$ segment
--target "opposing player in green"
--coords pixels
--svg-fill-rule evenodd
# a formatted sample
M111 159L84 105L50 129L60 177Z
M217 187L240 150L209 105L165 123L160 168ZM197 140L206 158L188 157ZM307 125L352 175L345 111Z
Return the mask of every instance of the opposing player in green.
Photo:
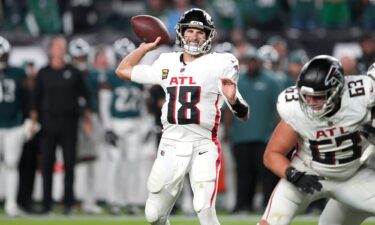
M90 45L82 38L78 38L72 40L69 44L69 53L72 59L72 63L77 69L81 71L83 75L90 94L89 104L91 112L92 129L85 126L85 122L81 121L78 133L77 161L83 165L85 170L85 181L83 182L85 186L85 191L82 198L82 210L87 213L98 214L102 212L102 209L96 204L95 193L95 181L96 177L95 170L95 164L98 154L104 143L104 131L98 116L98 97L99 85L105 78L105 74L101 74L98 70L90 67L89 62Z
M22 152L22 147L26 139L31 137L34 133L31 129L29 120L24 121L22 110L22 100L21 93L26 77L25 71L21 68L10 66L8 63L9 54L11 49L10 43L4 38L0 36L0 153L3 157L5 178L5 212L7 215L12 217L19 216L21 212L17 204L16 199L19 180L18 165Z
M116 76L113 69L108 73L106 83L102 84L102 89L100 93L100 113L106 133L105 136L106 140L109 145L107 150L110 156L110 163L108 167L108 185L109 187L107 199L110 205L110 210L113 215L119 214L121 207L126 206L127 210L130 214L136 214L140 212L138 205L144 205L147 193L145 188L143 195L142 190L143 186L139 182L143 179L140 173L143 168L142 161L142 135L140 131L142 126L142 116L145 111L144 90L143 85L128 81L122 80ZM135 49L135 44L126 38L122 38L114 42L113 47L116 56L119 60ZM119 178L124 176L124 179Z

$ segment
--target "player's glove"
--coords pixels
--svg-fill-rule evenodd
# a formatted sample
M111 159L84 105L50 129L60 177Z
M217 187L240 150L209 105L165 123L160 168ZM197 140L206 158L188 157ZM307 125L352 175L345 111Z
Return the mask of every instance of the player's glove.
M316 191L320 191L322 189L322 185L320 181L324 179L323 177L315 175L310 175L305 172L298 171L298 170L293 167L288 167L285 172L287 180L292 183L299 189L304 192L309 194L313 194L315 190Z
M115 147L117 146L118 137L117 134L116 134L111 130L109 130L105 132L105 141L109 144Z

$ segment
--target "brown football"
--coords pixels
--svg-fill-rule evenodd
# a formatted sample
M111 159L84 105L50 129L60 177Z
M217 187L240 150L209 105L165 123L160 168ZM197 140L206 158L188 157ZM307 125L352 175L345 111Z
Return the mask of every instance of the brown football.
M170 40L169 34L165 25L161 20L153 16L147 15L136 15L138 16L133 16L131 19L131 26L133 31L138 38L142 41L147 43L155 41L155 39L159 36L161 36L161 40L160 40L159 44L167 44L171 41Z

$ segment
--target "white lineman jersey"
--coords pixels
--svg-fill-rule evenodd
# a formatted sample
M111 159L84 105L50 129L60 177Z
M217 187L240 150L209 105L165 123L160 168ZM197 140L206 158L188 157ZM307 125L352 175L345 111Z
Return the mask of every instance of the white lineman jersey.
M302 110L298 98L297 87L292 87L288 88L279 95L277 107L281 118L295 130L300 136L298 147L297 155L307 163L311 169L323 176L329 178L334 178L345 179L351 176L361 165L359 160L363 151L368 146L368 142L364 137L360 135L361 126L365 123L371 121L371 109L375 103L375 81L368 76L359 75L355 76L345 76L346 81L343 92L340 109L333 116L322 119L315 119L309 118Z
M373 189L375 182L375 174L373 170L366 167L361 167L359 159L368 142L360 133L361 126L371 120L371 110L375 100L374 88L375 83L370 77L358 75L345 77L345 84L340 109L332 116L324 120L312 119L307 117L301 109L298 99L297 87L292 87L287 89L279 95L278 104L278 111L282 119L292 127L300 136L297 152L291 163L296 169L311 174L323 176L327 178L320 181L322 189L311 194L304 193L293 184L284 179L280 180L271 197L262 218L272 225L284 225L291 224L292 220L298 211L302 211L313 201L320 198L332 198L346 206L336 210L331 209L336 205L329 204L322 217L319 225L336 224L356 224L370 214L375 212L375 201ZM345 218L346 207L357 209L347 214L352 217L347 220L354 223L342 223ZM340 216L329 212L339 212ZM365 212L357 215L358 210Z
M238 61L232 54L226 53L212 53L202 56L191 62L183 63L181 51L172 53L162 53L152 66L142 65L135 66L133 70L131 80L140 83L157 84L161 85L166 94L166 101L162 108L163 138L184 141L196 141L204 139L215 139L221 115L220 108L225 100L222 94L220 78L228 78L237 83L238 77ZM238 91L236 96L240 97Z

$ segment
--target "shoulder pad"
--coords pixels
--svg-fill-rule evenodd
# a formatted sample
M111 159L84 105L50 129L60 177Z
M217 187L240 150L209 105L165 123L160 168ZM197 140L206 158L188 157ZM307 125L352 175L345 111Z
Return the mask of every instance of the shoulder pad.
M299 99L298 92L296 86L291 86L279 94L277 104L277 109L280 116L284 121L288 121L289 116L290 117L294 117L292 115L295 109L298 108L299 110Z

